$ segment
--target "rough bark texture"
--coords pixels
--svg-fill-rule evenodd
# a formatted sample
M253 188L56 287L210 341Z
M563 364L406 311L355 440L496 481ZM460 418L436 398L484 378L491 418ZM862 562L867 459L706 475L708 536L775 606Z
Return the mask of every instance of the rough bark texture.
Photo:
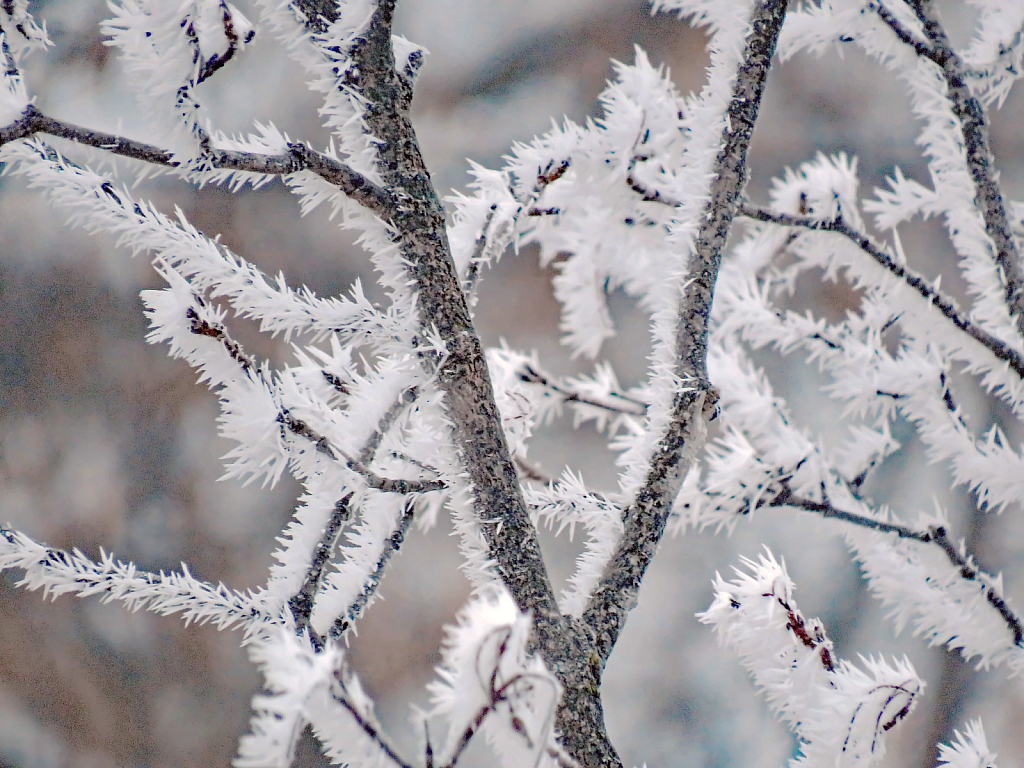
M625 514L622 538L582 618L597 636L601 663L608 658L637 599L640 585L664 532L671 506L694 457L703 443L707 419L718 398L708 379L706 364L709 317L722 254L746 176L746 157L765 83L785 15L788 0L764 0L755 6L751 27L727 113L728 119L713 170L714 174L702 224L698 234L683 285L676 336L677 377L690 385L676 394L669 429L657 446L644 484Z
M482 346L473 324L451 255L444 213L423 161L409 115L412 87L395 69L390 35L394 0L382 0L363 44L354 54L360 69L360 87L368 102L365 117L369 131L384 140L378 150L380 175L397 202L395 214L390 220L417 289L422 329L435 328L445 343L447 352L437 375L456 446L473 491L474 502L494 565L521 610L535 614L536 647L565 689L557 720L563 747L583 766L622 766L606 734L599 692L600 681L592 634L581 624L560 615L501 424Z

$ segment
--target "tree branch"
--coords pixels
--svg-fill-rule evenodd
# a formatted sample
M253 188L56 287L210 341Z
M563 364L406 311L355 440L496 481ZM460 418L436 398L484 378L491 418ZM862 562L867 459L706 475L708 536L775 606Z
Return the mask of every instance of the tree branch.
M335 672L335 680L340 691L335 691L333 685L329 691L330 698L349 712L357 724L371 740L375 742L383 753L400 768L413 768L412 764L405 761L380 731L376 724L363 716L359 711L348 699L346 695L343 669Z
M798 496L793 493L785 479L779 481L782 489L768 505L772 507L786 506L814 513L828 519L836 519L883 533L894 534L899 537L937 546L942 549L951 563L958 568L962 578L972 581L977 579L982 572L973 566L970 558L961 556L947 536L946 528L938 526L927 531L918 531L902 525L889 523L835 508L825 495L821 502ZM997 611L1007 624L1013 636L1015 646L1024 647L1024 625L994 589L990 587L986 591L986 599Z
M210 158L213 168L271 175L289 175L302 171L311 171L343 192L349 197L386 220L394 215L396 202L391 194L344 164L301 143L290 143L286 154L273 155L209 148ZM107 151L113 154L171 168L180 167L170 152L155 146L116 135L84 128L46 116L30 105L23 116L10 125L0 129L0 145L39 133L46 134Z
M297 634L301 635L306 631L314 651L318 653L324 650L324 639L313 630L310 624L310 619L326 566L330 560L342 528L351 518L350 504L353 494L348 494L335 504L334 510L312 555L312 560L302 587L288 602L295 622Z
M527 364L520 370L519 377L522 382L537 384L560 396L563 402L584 404L605 410L614 413L641 416L647 412L647 404L635 399L616 392L610 392L611 401L601 401L588 397L550 380L531 366Z
M372 573L364 584L360 593L344 615L336 618L329 632L330 638L337 639L342 637L352 624L359 618L378 588L385 569L392 556L399 551L413 519L415 511L415 504L411 500L406 502L404 511L395 529L386 542L381 555Z
M1001 271L1005 285L1005 300L1011 316L1016 318L1017 329L1024 337L1024 275L1021 270L1020 257L1010 228L990 146L984 109L978 99L972 95L966 81L967 71L961 58L952 47L931 3L926 0L908 0L908 4L914 9L930 45L925 45L915 40L879 1L871 4L878 15L904 42L912 46L918 55L927 58L940 67L947 84L947 95L961 127L967 167L974 184L976 195L975 201L982 213L986 230L995 248L995 260Z
M375 431L367 440L357 458L360 463L366 464L373 460L384 437L405 409L416 401L418 394L418 388L413 386L404 390L381 418Z
M332 445L326 437L318 433L305 422L294 417L285 409L277 416L277 421L294 434L304 438L314 444L317 452L333 460L341 462L352 471L361 476L370 488L386 493L415 494L447 489L447 484L440 480L414 479L400 479L385 478L378 475L358 460L347 455Z
M480 523L480 529L495 569L521 611L532 611L535 632L532 640L565 691L557 714L563 747L579 762L591 768L622 766L605 730L599 692L599 668L589 662L594 640L582 623L561 616L503 430L483 350L451 254L444 211L425 167L409 112L412 94L410 83L396 73L390 33L395 0L381 0L360 40L349 53L359 72L358 84L339 83L339 87L357 87L366 105L363 115L369 133L380 140L376 147L380 177L398 201L391 225L416 293L421 331L438 335L446 348L436 375L452 437Z
M782 226L803 228L815 231L833 232L847 238L884 268L903 281L936 308L960 330L967 334L991 351L995 357L1007 363L1016 374L1024 380L1024 356L1000 340L962 316L951 299L947 297L909 269L897 263L885 250L873 243L868 236L849 226L841 216L831 220L796 217L788 214L770 212L741 201L738 207L739 214L755 220Z
M676 376L685 386L674 397L669 428L655 450L645 482L624 515L624 532L583 615L583 622L595 633L601 662L606 661L619 637L629 612L636 601L641 582L661 539L673 501L698 449L702 445L706 422L717 401L717 393L708 380L706 365L709 317L722 253L746 177L746 157L770 64L787 9L787 0L762 0L756 5L728 111L719 151L713 167L714 178L685 279L676 332Z

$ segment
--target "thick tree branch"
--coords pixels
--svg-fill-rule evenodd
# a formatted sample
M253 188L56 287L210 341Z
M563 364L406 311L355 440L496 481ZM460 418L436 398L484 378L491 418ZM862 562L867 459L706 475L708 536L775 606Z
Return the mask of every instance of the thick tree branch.
M951 45L932 4L926 0L908 0L921 23L928 41L927 45L916 40L879 1L871 4L878 15L897 35L902 41L912 46L918 55L927 58L940 67L947 85L947 94L961 127L968 170L974 184L976 195L975 201L983 215L986 231L993 243L995 260L1001 271L1005 286L1005 300L1011 316L1015 317L1018 331L1024 336L1024 275L1021 270L1020 257L1008 220L988 136L988 129L984 109L979 100L972 95L966 80L968 73L963 61Z
M501 424L483 350L451 255L444 212L426 169L409 113L412 91L408 80L396 73L390 33L395 0L381 0L361 41L350 51L351 58L359 70L358 87L365 104L364 117L368 132L377 137L378 169L386 186L398 199L397 212L390 222L417 293L422 330L434 330L446 346L436 376L456 449L472 493L484 540L497 572L520 609L534 613L534 644L564 688L556 720L563 746L578 761L589 768L622 766L605 732L599 692L599 667L591 663L593 640L582 624L561 616Z
M738 214L763 222L818 231L834 232L847 238L884 268L903 281L937 309L960 330L967 334L991 351L994 356L1007 363L1016 374L1024 380L1024 356L961 315L954 302L911 270L899 264L882 248L877 245L865 234L848 225L841 216L831 220L820 220L772 212L740 202L738 208Z
M763 0L756 5L728 111L720 149L713 168L714 179L685 279L676 334L677 376L684 386L675 396L669 428L657 446L643 486L624 515L624 532L584 613L583 621L596 634L600 662L607 660L623 628L629 611L635 605L641 582L662 537L673 501L694 457L703 442L706 420L712 413L718 395L708 380L706 365L709 317L722 253L746 178L746 157L767 76L787 7L787 0Z

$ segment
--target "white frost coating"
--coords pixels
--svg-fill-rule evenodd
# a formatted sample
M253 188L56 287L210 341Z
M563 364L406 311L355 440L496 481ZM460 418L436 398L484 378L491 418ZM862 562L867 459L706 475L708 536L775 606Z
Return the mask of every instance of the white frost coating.
M30 102L21 74L10 74L5 65L0 88L0 125L6 126L14 122L23 115ZM8 46L6 33L0 32L0 47L6 50Z
M125 0L108 5L115 16L101 25L102 32L110 37L106 44L118 49L143 113L149 120L156 142L171 152L185 174L209 170L202 144L203 136L210 131L194 93L206 65L226 56L231 44L227 36L226 24L230 24L237 37L237 50L241 50L251 37L252 26L235 7L220 0Z
M449 723L447 738L436 757L439 764L448 762L467 727L472 725L485 709L491 710L483 719L481 729L505 766L512 768L523 766L553 767L558 764L548 755L548 747L554 745L554 724L555 708L561 695L561 687L539 657L527 655L526 649L532 627L531 617L518 611L511 597L503 587L495 586L482 591L459 612L457 624L448 628L438 673L441 679L430 686L433 704L430 714Z
M310 723L330 758L340 764L371 765L384 758L382 750L359 725L352 714L338 703L343 698L365 721L376 725L372 702L364 692L357 678L346 668L342 651L333 645L318 653L314 652L305 636L297 636L292 625L268 633L249 645L249 657L263 672L265 692L253 696L250 733L240 739L238 755L233 762L234 768L286 768L293 762L296 743L306 723Z
M747 572L736 570L737 578L729 583L717 576L714 601L707 611L697 615L702 622L713 626L722 644L737 651L771 706L800 739L800 755L789 763L793 768L831 765L840 768L867 767L884 755L885 734L908 715L925 685L906 658L890 663L881 658L861 658L862 669L833 657L832 646L819 619L804 619L792 597L794 586L785 569L767 550L757 561L742 559Z
M975 189L965 163L965 152L960 125L950 112L946 83L938 66L915 53L910 47L901 42L875 13L863 12L863 4L857 0L837 0L825 6L792 11L787 20L778 47L784 60L805 49L820 54L840 36L853 41L900 78L907 86L913 112L922 125L917 141L927 162L934 192L928 212L943 218L949 236L961 259L961 268L974 302L970 312L972 320L1020 352L1022 343L1010 318L993 255L994 247L985 230L983 217L974 203ZM885 221L896 223L903 220L893 208L894 198L884 192L879 203L865 202L867 212L882 214ZM906 27L923 39L919 23L902 2L887 5ZM911 207L906 213L908 217L917 211Z
M5 42L15 61L19 62L26 54L36 50L44 50L53 44L48 38L45 21L37 23L28 9L29 0L13 0L0 8L0 27L7 31Z
M622 517L619 507L611 500L588 492L581 477L567 469L558 481L545 487L527 489L525 493L527 502L531 507L534 524L540 526L546 522L549 528L557 528L556 533L560 534L568 527L570 541L578 524L586 530L584 550L578 558L577 565L559 599L559 607L562 612L574 616L581 616L589 599L614 551L623 531Z
M44 596L55 598L68 593L84 597L95 595L103 602L119 601L132 611L142 608L163 615L180 614L186 622L211 623L222 629L241 626L247 635L279 621L278 617L263 612L263 596L259 593L239 593L220 584L213 585L194 578L183 565L182 573L175 572L154 574L138 570L133 563L125 563L104 552L97 563L79 551L67 552L49 549L21 533L0 529L0 571L16 568L25 570L18 584L30 590L42 589Z
M968 70L968 82L973 92L987 106L1001 107L1015 82L1024 72L1024 6L1014 0L967 0L968 4L978 9L979 17L974 36L970 45L960 53Z
M977 719L967 723L963 733L954 730L956 741L950 744L938 744L939 756L938 768L996 768L995 760L997 755L989 751L986 738L981 720Z
M1003 599L1002 577L989 575L974 566L977 576L970 580L963 578L959 568L952 564L938 547L925 547L913 542L858 528L845 531L845 538L868 581L871 590L886 606L898 632L909 624L914 636L920 636L930 645L945 645L951 650L959 649L966 661L976 660L977 668L1005 667L1010 676L1019 675L1024 669L1024 648L1015 644L1013 634L1006 622L987 600L988 592Z

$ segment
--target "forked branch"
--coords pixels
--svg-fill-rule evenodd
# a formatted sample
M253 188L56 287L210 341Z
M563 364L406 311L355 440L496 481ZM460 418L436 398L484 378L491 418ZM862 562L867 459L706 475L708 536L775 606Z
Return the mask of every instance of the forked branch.
M963 61L951 44L932 3L927 0L907 0L921 24L928 42L918 41L880 1L868 4L903 42L912 47L917 54L935 63L941 70L947 86L947 95L953 112L960 124L967 167L975 188L975 202L983 215L986 231L994 246L994 256L1005 284L1005 300L1011 316L1015 317L1018 331L1024 336L1024 282L1019 253L1009 223L988 136L988 128L984 109L981 103L971 92L967 83L968 71Z

